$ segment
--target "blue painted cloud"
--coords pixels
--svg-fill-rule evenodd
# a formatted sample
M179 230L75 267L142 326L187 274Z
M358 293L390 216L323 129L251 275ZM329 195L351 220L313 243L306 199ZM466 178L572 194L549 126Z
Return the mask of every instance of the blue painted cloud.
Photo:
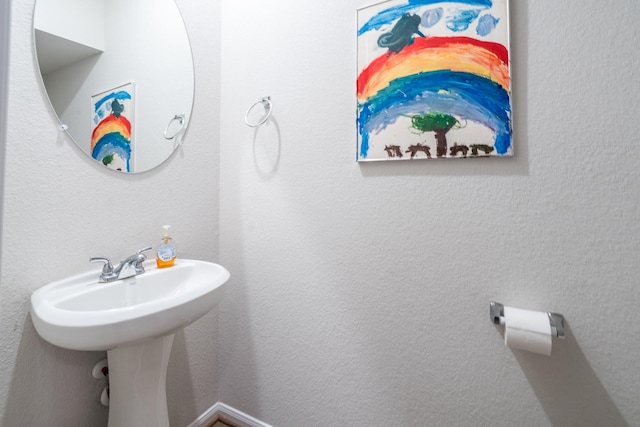
M451 30L455 32L459 32L467 30L471 24L480 14L481 10L477 9L472 10L467 10L459 11L458 13L447 18L447 27Z
M444 11L442 7L433 9L427 10L422 16L421 24L426 28L430 28L437 24L441 19L443 17Z
M387 25L395 21L403 15L421 7L438 4L444 2L441 0L409 0L406 4L393 7L384 10L374 16L359 29L358 36L372 30L379 30L383 25ZM453 3L477 7L484 9L490 8L494 5L492 0L450 0L449 3ZM477 13L474 18L477 17Z
M499 21L499 19L490 14L486 14L479 19L476 31L479 36L486 36L492 32L496 27Z

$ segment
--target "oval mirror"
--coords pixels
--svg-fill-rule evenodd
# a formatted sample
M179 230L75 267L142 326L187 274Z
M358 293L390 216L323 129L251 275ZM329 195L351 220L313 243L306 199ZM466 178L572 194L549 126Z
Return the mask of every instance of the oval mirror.
M194 74L192 54L184 22L174 0L37 0L34 7L33 25L37 60L46 92L61 126L83 151L107 168L130 173L144 172L157 166L168 159L181 142L192 112L194 89Z

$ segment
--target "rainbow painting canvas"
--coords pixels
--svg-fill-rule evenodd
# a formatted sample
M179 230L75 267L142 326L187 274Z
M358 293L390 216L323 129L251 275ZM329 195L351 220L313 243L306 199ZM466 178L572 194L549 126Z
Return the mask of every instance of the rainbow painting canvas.
M357 161L472 157L513 155L508 0L390 0L358 10L358 38L357 120L358 136Z
M131 172L132 134L133 101L134 89L134 83L128 83L122 86L100 93L91 97L92 124L91 143L91 156L108 168L124 172Z

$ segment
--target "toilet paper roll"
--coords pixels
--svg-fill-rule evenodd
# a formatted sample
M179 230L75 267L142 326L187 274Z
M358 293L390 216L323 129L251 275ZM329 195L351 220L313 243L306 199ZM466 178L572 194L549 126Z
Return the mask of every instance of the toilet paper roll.
M552 341L550 321L547 313L543 312L527 310L504 306L505 336L505 345L513 349L518 349L532 352L543 355L550 356L552 347Z

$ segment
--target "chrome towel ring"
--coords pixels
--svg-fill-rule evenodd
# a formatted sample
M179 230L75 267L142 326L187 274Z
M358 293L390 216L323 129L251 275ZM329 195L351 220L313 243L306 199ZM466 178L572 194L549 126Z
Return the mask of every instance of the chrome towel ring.
M185 124L185 114L177 114L170 120L165 129L163 134L165 139L170 140L175 138L180 135L183 131ZM169 129L174 121L178 121L179 125L178 129L174 132L172 136L168 136ZM181 142L178 138L178 142L181 143Z
M258 127L265 123L269 118L273 110L271 101L269 96L261 98L261 99L250 106L245 116L245 123L250 127ZM264 116L256 123L251 123L249 120L249 114L254 108L262 103L265 112Z

